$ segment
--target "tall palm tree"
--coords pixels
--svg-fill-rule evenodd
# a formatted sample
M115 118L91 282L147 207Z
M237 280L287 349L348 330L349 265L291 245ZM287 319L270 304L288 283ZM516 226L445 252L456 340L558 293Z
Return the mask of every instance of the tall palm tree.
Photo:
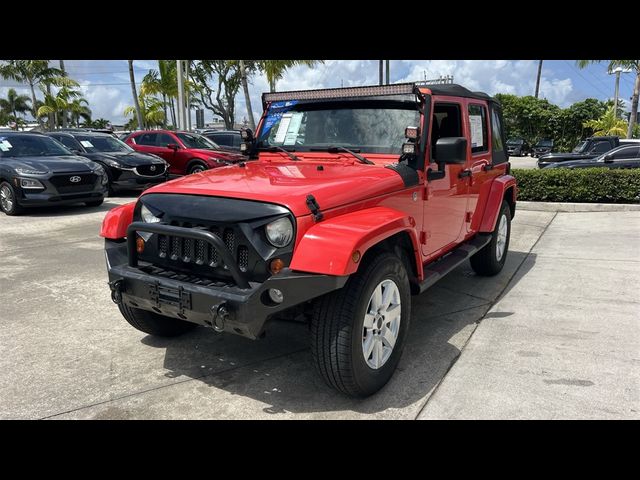
M136 89L135 77L134 73L133 64L133 60L128 60L129 72L132 94L136 115L138 122L139 126L143 125L142 113L141 110Z
M177 69L175 61L162 60L158 60L158 70L151 69L143 79L140 91L140 97L158 95L162 97L164 115L166 124L167 112L169 106L172 122L175 126L175 109L174 100L177 96Z
M29 104L31 101L28 95L19 95L15 89L12 88L7 91L7 98L4 99L0 99L0 108L7 113L13 115L15 121L17 121L17 114L19 113L24 114L31 109Z
M640 60L608 60L608 70L611 72L618 67L634 71L636 75L632 97L632 102L631 107L630 118L626 134L627 138L632 138L633 133L636 123L640 93ZM590 64L603 62L601 60L578 60L577 63L580 68L584 68Z
M4 64L0 66L0 76L5 79L9 79L28 84L31 91L31 112L34 118L37 119L36 98L35 88L43 86L47 82L53 79L60 77L62 73L59 69L49 66L49 60L4 60Z
M62 117L62 128L67 128L68 119L67 116L67 110L63 109L61 113ZM64 62L64 60L59 60L59 66L63 76L67 77L66 76L66 72Z
M68 77L60 76L50 78L43 82L45 87L40 87L45 97L44 106L36 112L39 117L47 115L49 119L49 130L53 130L58 124L58 113L65 110L68 106L69 99L81 95L72 88L80 86L76 81ZM54 94L51 89L52 85L61 88Z
M69 103L68 110L70 111L72 122L75 120L76 127L80 127L80 118L84 119L86 124L87 123L91 122L91 116L92 112L88 107L88 101L83 98L75 98Z
M266 76L269 83L271 93L275 91L277 81L281 79L286 71L290 68L300 65L305 65L312 68L318 63L324 63L324 60L263 60L258 62L258 67Z
M141 116L144 123L141 124L136 122L136 128L141 129L157 126L161 126L164 125L165 119L162 102L158 99L154 97L143 97L141 96L138 103L141 110ZM136 119L137 113L134 106L127 106L124 111L125 116L136 114Z
M626 133L628 125L623 119L616 118L614 106L608 108L604 115L600 119L594 120L590 120L584 123L582 127L593 129L595 136L606 136L610 135L615 136L622 136Z

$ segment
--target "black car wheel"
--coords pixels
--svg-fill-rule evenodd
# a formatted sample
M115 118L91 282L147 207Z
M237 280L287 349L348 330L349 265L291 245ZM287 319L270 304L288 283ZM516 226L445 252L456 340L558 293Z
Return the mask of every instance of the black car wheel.
M19 205L17 201L17 197L14 189L10 183L6 182L2 182L0 185L0 209L6 214L11 216L18 215L22 213L24 209Z
M191 174L199 173L203 172L208 168L202 163L193 163L189 168L188 173Z

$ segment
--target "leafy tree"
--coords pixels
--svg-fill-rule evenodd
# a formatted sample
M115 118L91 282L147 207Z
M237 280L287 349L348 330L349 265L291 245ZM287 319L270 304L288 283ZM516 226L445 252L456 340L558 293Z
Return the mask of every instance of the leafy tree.
M624 120L616 118L613 106L612 104L611 106L602 117L596 120L588 120L584 125L594 131L594 135L612 135L623 136L627 133L628 125Z
M0 109L13 117L14 121L16 121L19 113L23 115L32 108L28 105L31 101L28 95L19 95L15 89L10 88L7 93L7 97L3 99L0 99Z
M90 122L90 127L104 129L109 127L110 121L106 119L102 118L97 119Z
M49 66L49 60L4 60L4 64L0 65L0 76L5 79L9 79L28 84L31 91L31 111L34 119L38 119L36 105L36 100L35 88L44 86L45 84L54 85L59 83L57 80L63 76L60 69Z
M129 121L134 128L131 129L141 129L159 126L163 126L165 123L165 119L162 102L158 99L154 97L142 97L141 95L138 102L140 113L144 123L140 127L138 123L136 108L133 106L129 106L125 109L124 114L126 116L133 115L132 119L134 122Z
M626 134L628 138L632 138L636 123L640 93L640 60L608 60L608 70L611 72L619 67L624 69L628 69L634 71L636 75L632 97L631 112L630 118ZM590 64L603 62L601 60L578 60L577 63L580 68L584 68Z
M91 124L91 116L92 112L88 107L88 101L83 98L74 98L68 105L68 109L71 115L72 124L74 121L77 128L80 126L80 119L82 118L85 122L85 124Z
M190 72L193 87L204 107L222 118L227 129L233 129L235 122L235 99L241 84L241 78L239 62L230 60L201 60L193 63ZM215 81L218 85L210 85Z

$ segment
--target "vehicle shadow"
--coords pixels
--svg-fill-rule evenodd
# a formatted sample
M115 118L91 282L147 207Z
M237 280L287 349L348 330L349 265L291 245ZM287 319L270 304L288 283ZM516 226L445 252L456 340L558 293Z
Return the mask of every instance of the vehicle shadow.
M75 215L92 214L98 212L106 212L111 209L134 200L140 195L140 191L124 191L117 193L115 197L106 197L102 205L94 207L89 207L82 203L61 206L33 207L28 208L19 216L24 217L42 218L51 217L61 217Z
M287 322L271 322L266 338L255 342L235 335L217 334L210 329L198 328L178 339L163 339L147 336L141 340L146 345L166 349L164 364L168 378L186 376L227 393L249 399L244 415L252 418L291 413L302 414L310 418L341 418L376 413L378 418L415 418L429 396L459 356L462 348L480 321L507 321L512 311L484 317L497 297L509 291L535 265L535 255L522 252L510 252L504 272L494 277L478 277L472 271L468 262L454 271L424 294L413 298L411 323L404 352L397 370L389 384L378 393L366 399L351 399L327 387L316 371L309 348L309 332L306 324ZM212 402L211 418L220 416L220 401L243 404L226 395L213 394L212 399L203 398L202 403ZM477 282L485 284L485 291L493 292L490 299L463 294Z

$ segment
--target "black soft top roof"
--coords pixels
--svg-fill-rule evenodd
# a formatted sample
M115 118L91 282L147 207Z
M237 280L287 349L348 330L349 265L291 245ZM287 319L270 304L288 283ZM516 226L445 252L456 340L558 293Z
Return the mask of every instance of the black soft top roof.
M496 99L483 92L473 92L463 86L456 84L431 84L429 85L419 85L430 89L433 95L444 95L478 99L490 101L498 103Z

